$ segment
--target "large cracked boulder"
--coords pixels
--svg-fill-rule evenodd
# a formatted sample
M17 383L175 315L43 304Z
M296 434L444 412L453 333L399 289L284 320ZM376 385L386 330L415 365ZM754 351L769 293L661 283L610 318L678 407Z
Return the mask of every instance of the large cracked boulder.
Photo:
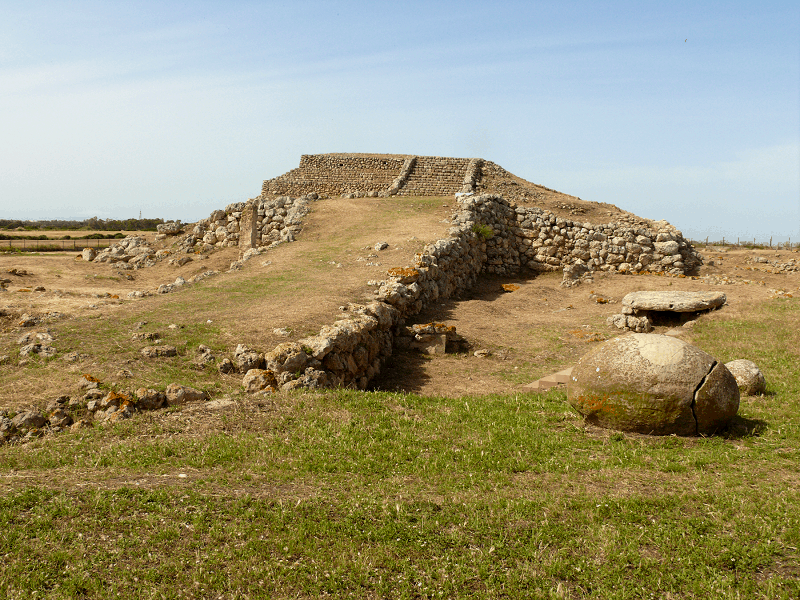
M568 386L568 401L589 423L605 428L656 435L710 435L723 428L737 414L739 403L739 389L733 376L723 364L695 346L669 336L650 334L633 334L610 340L583 357L573 369Z

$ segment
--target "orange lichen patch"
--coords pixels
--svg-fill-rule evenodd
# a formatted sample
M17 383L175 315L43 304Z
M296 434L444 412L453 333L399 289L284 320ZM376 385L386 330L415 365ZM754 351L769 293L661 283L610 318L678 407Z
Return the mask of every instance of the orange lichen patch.
M115 299L119 299L119 295L115 294L113 294L109 296L111 297L109 298Z
M395 267L387 270L387 275L392 278L396 279L403 284L413 283L420 277L420 271L415 268L406 267L406 268Z
M83 260L83 259L82 255L78 254L74 259L75 261L79 261Z
M439 334L446 333L453 333L457 330L455 326L449 326L443 323L430 322L425 324L416 324L412 326L412 330L416 333L435 333Z
M595 298L595 302L601 304L605 304L609 302L609 300L603 297L599 296Z
M512 292L516 291L520 289L520 286L516 284L501 284L502 289L506 292Z
M123 403L131 403L131 399L125 394L119 393L115 391L110 391L107 395L103 400L105 404L111 404L117 402L119 406Z
M394 267L387 270L387 275L391 277L405 277L417 275L419 274L419 271L414 268L405 267L407 268Z
M99 379L89 374L83 374L82 377L88 381L90 382L94 382L99 383L100 381Z
M31 290L26 288L22 288L16 291L20 292L31 292Z

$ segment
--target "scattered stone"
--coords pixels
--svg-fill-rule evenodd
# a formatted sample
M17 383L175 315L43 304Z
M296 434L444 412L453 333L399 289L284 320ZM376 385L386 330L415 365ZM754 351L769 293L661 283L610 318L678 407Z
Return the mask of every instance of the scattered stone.
M34 429L38 429L44 426L48 422L38 411L28 410L18 414L11 420L11 424L16 428L23 431Z
M167 386L165 394L168 402L172 405L185 404L185 403L203 401L209 399L209 395L205 392L186 386L173 383Z
M77 362L81 360L84 360L89 357L76 351L73 351L63 356L62 358L65 362L72 363Z
M95 249L90 247L87 247L82 250L81 256L83 260L89 262L93 261L97 257L97 253Z
M255 393L270 388L273 392L278 385L273 371L255 368L247 371L243 379L243 386L247 393Z
M39 319L25 313L20 318L18 322L18 327L31 327L39 323Z
M744 359L739 359L726 363L725 365L734 377L741 394L752 396L762 394L766 391L766 383L764 375L756 364L751 361Z
M113 422L132 417L136 410L136 403L128 395L111 391L95 405L96 410L94 412L95 420Z
M141 349L139 353L148 358L152 358L171 357L177 355L177 349L173 346L166 345L162 346L149 346Z
M135 394L137 398L137 407L143 410L156 410L164 407L167 401L166 393L148 388L140 388L136 390Z
M568 265L563 268L563 277L560 286L565 288L569 288L577 286L584 282L589 283L593 281L591 272L588 266L579 259L579 260L572 264Z
M615 314L607 319L607 326L614 327L627 331L633 331L637 333L649 333L652 329L652 324L648 316L637 316L621 314Z
M45 358L50 358L56 355L57 351L54 347L40 343L33 343L23 346L20 350L20 356L29 356L35 354Z
M157 232L164 235L173 236L177 235L183 232L183 225L181 225L180 221L174 221L157 225Z
M229 358L225 358L218 364L218 371L222 374L228 374L236 372L236 366Z
M0 365L2 365L9 364L11 360L9 355L0 355Z
M49 414L48 421L51 427L56 427L63 428L72 425L73 421L71 415L62 408L58 408Z
M29 332L18 338L16 343L19 345L25 345L38 342L41 343L49 343L53 341L53 337L48 333Z
M70 430L74 432L82 429L91 428L92 426L92 422L86 419L81 419L70 426Z
M34 293L35 292L45 292L46 290L47 289L43 286L37 286L33 288Z
M291 336L291 332L289 329L285 328L275 328L274 330L273 328L273 333L282 337L287 337Z
M634 334L606 342L583 357L573 369L568 389L568 401L591 424L613 429L656 435L709 435L721 430L736 414L739 406L739 391L733 376L724 365L698 348L675 338L651 334Z
M132 378L133 376L132 372L128 369L121 369L116 373L116 377L121 379L128 378Z
M105 393L99 389L90 389L84 394L83 399L88 401L89 400L98 400L104 397Z
M63 407L68 404L71 400L68 395L62 395L57 398L47 406L46 411L48 413Z
M383 242L379 242L374 245L374 250L377 251L381 251L387 249L389 246L388 242L382 241Z
M234 353L234 359L238 372L245 373L252 369L264 369L264 355L257 352L244 345L238 344Z
M161 338L161 335L157 332L141 332L139 333L135 333L131 336L133 341L151 340L157 340Z
M486 349L481 349L474 352L474 356L478 358L484 358L490 356L492 354L490 350Z
M98 389L100 380L96 378L89 374L83 374L79 385L79 389L84 390Z

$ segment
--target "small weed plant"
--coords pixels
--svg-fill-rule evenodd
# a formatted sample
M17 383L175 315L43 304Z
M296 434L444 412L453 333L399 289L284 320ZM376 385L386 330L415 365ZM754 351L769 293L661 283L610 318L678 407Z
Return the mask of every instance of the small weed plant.
M485 240L491 239L494 235L493 229L488 225L475 223L472 227L472 231L477 235Z

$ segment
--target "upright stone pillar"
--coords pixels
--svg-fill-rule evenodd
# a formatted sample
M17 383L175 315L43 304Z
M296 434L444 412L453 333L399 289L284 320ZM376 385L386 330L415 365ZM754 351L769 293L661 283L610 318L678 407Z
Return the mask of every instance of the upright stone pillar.
M242 212L240 220L239 243L240 250L244 252L259 245L260 238L257 228L257 221L258 215L256 202L248 202Z

